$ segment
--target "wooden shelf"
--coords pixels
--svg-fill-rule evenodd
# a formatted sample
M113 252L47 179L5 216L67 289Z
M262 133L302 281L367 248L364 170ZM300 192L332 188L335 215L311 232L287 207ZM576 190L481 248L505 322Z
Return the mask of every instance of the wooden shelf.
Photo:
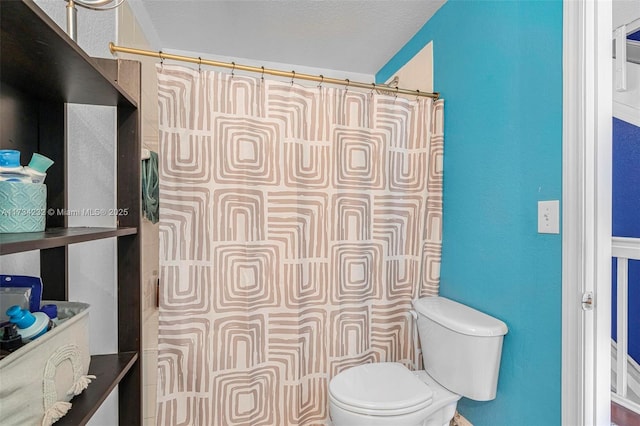
M135 352L124 352L124 353L101 355L95 355L91 357L89 373L96 376L86 390L81 394L73 398L71 402L72 406L69 412L56 423L56 426L80 426L86 424L99 407L138 359L138 354Z
M52 20L32 0L0 1L0 13L1 27L0 42L2 54L0 58L0 74L4 83L34 98L55 101L84 104L137 107L136 101L127 94L100 69L95 60L89 56ZM60 7L65 7L61 2Z
M77 228L52 228L42 232L6 234L0 234L0 255L65 246L70 244L102 239L136 234L138 229L133 227L115 228L79 227Z
M113 147L116 153L116 207L127 211L127 216L118 216L118 228L86 227L67 227L66 215L47 216L47 231L36 233L0 234L0 255L40 250L40 275L44 284L43 295L51 300L69 300L69 277L78 267L69 257L78 255L65 248L72 244L117 237L117 268L118 342L119 354L92 357L90 372L98 377L84 392L72 401L72 410L55 425L84 425L118 383L119 425L142 425L142 359L138 358L141 351L141 238L140 231L141 209L140 196L141 178L140 165L141 137L139 102L141 91L141 64L137 61L89 57L33 0L0 0L0 148L20 150L23 161L36 151L56 161L47 172L47 207L54 210L67 209L70 192L68 171L73 169L72 160L68 158L66 103L111 106L117 107L117 132ZM59 2L60 12L64 12L65 2ZM105 165L111 164L111 159L105 158Z

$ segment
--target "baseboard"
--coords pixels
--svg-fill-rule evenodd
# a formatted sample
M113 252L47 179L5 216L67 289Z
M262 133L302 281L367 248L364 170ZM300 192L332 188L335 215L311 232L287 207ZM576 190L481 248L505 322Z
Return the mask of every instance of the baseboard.
M465 418L458 412L456 410L456 412L453 418L450 423L450 426L473 426L471 422L470 422Z

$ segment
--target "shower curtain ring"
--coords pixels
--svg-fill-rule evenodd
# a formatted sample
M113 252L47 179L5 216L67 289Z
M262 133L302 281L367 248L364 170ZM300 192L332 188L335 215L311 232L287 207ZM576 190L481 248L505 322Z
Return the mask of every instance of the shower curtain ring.
M416 101L419 101L420 91L419 89L416 89Z
M202 70L201 68L202 62L202 58L200 57L198 57L198 70L200 74Z
M350 80L349 79L345 79L346 82L345 91L348 91L350 83Z
M295 70L292 70L292 76L290 84L291 82L291 86L293 86L295 77Z
M396 99L398 97L399 87L396 87L395 96Z
M161 49L159 52L159 53L161 69L163 68L164 60L163 53Z
M376 84L374 83L370 84L372 85L371 92L370 90L370 95L373 95L374 94L374 90L376 86Z
M321 79L317 87L320 89L322 88L323 80L324 80L324 76L322 74L319 76Z
M261 81L264 82L264 76L265 70L264 66L261 66L262 71L261 76Z
M231 77L233 78L235 74L234 73L236 65L235 62L232 62L232 66Z

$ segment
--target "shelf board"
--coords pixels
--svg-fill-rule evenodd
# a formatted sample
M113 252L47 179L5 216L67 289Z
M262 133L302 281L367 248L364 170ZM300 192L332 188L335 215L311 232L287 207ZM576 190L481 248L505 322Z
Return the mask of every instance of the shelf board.
M91 357L91 361L88 373L96 376L88 387L79 395L73 398L72 402L72 407L66 415L56 422L56 426L78 426L85 425L104 401L127 373L134 364L138 358L137 352L123 352L123 353L103 355L95 355Z
M89 56L41 9L31 0L0 1L0 77L2 82L34 98L55 101L84 104L137 107L136 102L101 70L95 60ZM59 7L65 7L62 2Z
M102 239L136 234L138 229L134 227L112 228L82 227L75 228L54 228L48 229L43 232L23 233L16 233L0 234L0 255L22 252L33 250L54 248L76 243Z

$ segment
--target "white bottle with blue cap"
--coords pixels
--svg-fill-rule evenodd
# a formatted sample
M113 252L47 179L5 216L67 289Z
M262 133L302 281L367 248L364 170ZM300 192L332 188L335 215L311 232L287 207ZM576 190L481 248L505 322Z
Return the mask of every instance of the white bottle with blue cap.
M47 169L54 163L54 161L42 155L37 153L33 153L32 158L28 166L24 166L24 172L31 177L31 183L44 183L45 178Z
M16 150L2 149L4 150L0 150L0 181L28 183L32 181L31 177L25 173L23 168L20 164L20 152Z
M35 339L48 331L50 327L49 326L50 318L44 312L36 312L32 313L26 309L22 309L17 305L13 305L5 312L9 317L9 322L16 324L19 333L22 337L23 342L27 343L28 342Z

